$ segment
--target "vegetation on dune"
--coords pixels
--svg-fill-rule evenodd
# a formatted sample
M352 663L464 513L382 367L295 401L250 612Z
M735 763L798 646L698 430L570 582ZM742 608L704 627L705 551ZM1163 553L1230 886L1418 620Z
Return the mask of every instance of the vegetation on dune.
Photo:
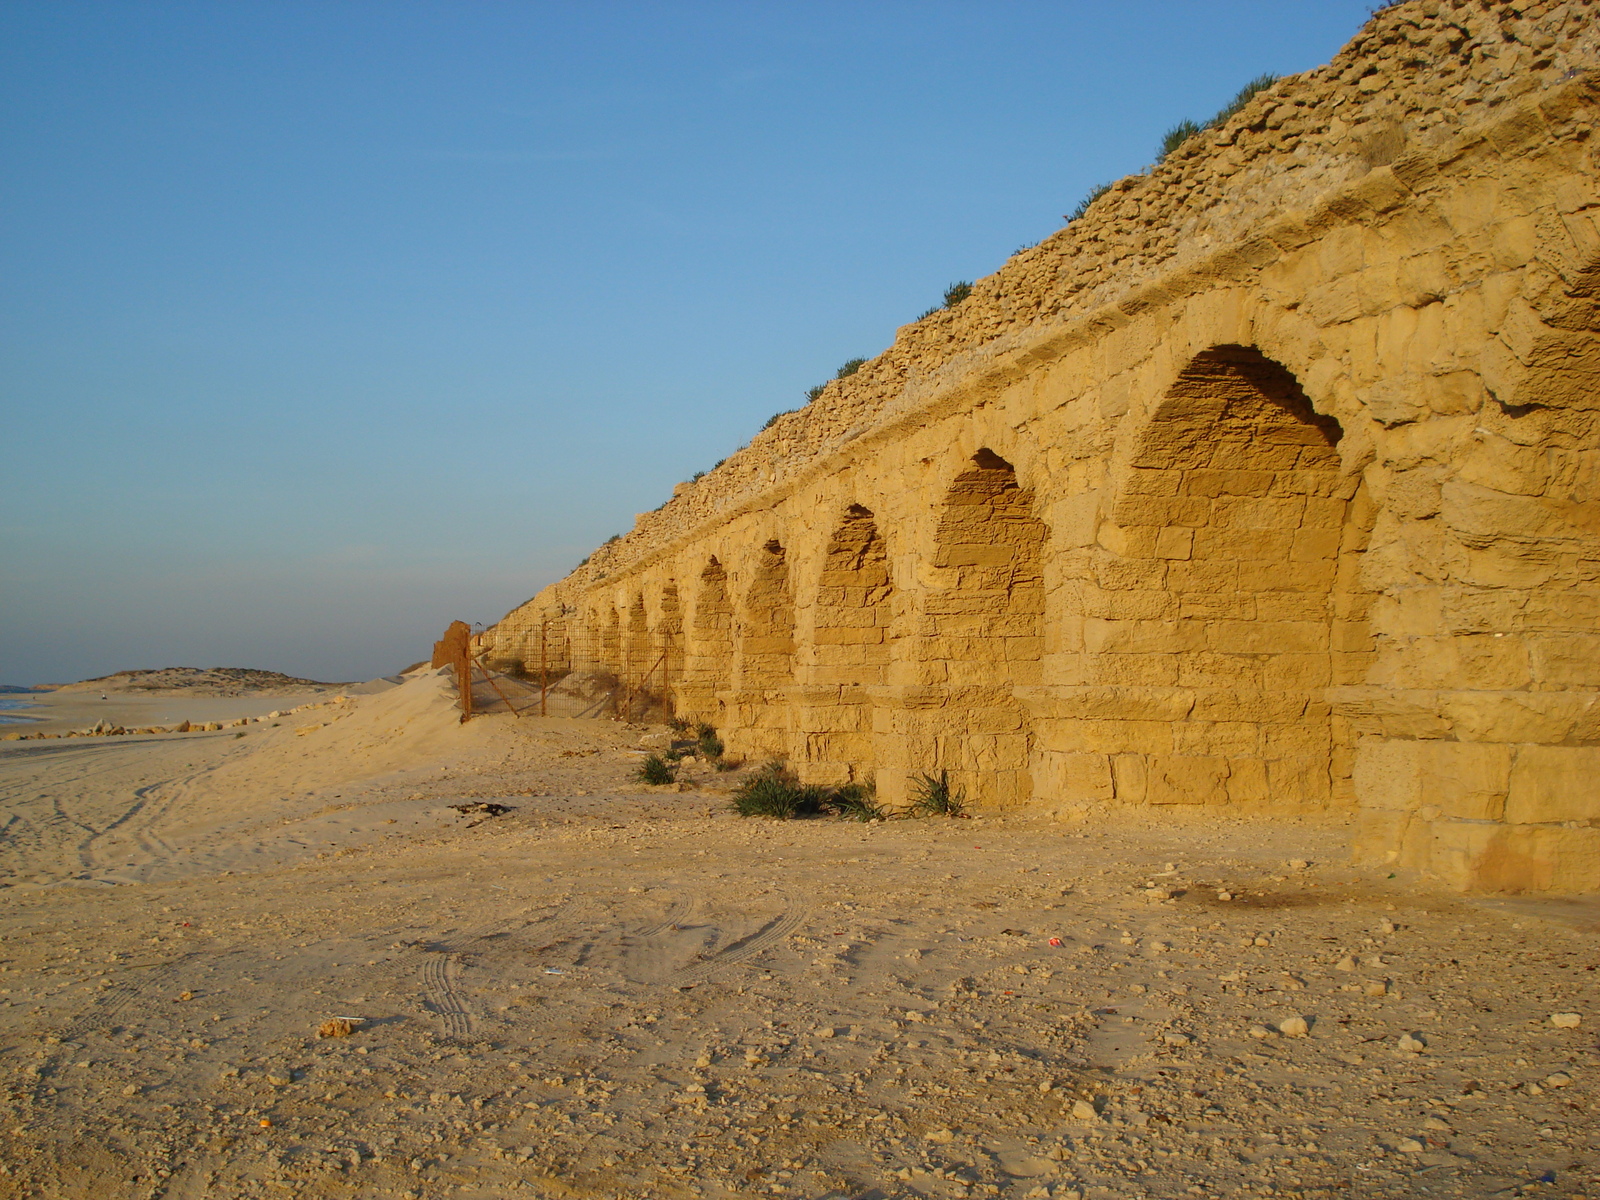
M913 815L928 816L962 817L966 815L964 790L950 786L947 771L941 770L937 776L926 773L916 776L912 783L912 801L910 810Z
M783 762L774 761L767 764L740 786L734 794L732 806L739 815L749 817L757 816L783 820L828 816L865 822L885 819L889 814L877 803L872 783L852 783L834 787L801 783Z
M801 785L780 761L768 764L741 785L734 793L732 807L742 817L760 816L783 820L822 815L828 790L816 785Z
M1203 126L1189 120L1183 120L1166 132L1162 140L1156 161L1160 163L1183 145L1191 138L1207 129L1217 128L1239 112L1256 96L1276 83L1280 77L1272 74L1263 74L1246 83L1236 95Z
M830 810L841 818L865 822L886 819L888 813L877 803L874 784L869 783L850 783L835 789L829 803Z
M701 755L710 760L716 760L722 758L725 748L724 744L712 725L701 723L696 732L697 747Z
M638 776L644 783L652 785L663 785L675 782L674 768L658 754L650 754L639 767Z
M1079 202L1072 212L1064 218L1068 223L1075 221L1084 215L1095 202L1111 190L1112 183L1106 182L1094 186Z

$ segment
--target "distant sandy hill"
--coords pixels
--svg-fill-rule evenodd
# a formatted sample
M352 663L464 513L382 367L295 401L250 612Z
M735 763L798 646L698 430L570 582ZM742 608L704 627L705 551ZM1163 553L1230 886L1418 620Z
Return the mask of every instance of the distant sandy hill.
M182 692L199 695L235 696L253 693L297 693L346 687L344 683L319 681L291 676L271 671L243 668L200 668L175 667L162 669L121 671L106 676L66 685L57 690L64 692L97 690L124 693Z

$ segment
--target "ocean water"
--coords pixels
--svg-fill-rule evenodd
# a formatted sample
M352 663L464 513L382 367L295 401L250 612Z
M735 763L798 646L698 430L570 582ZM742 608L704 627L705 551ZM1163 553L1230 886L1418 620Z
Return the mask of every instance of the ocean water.
M8 715L6 710L11 710L29 707L31 702L23 696L19 696L14 695L0 695L0 724L20 724L31 723L29 718Z

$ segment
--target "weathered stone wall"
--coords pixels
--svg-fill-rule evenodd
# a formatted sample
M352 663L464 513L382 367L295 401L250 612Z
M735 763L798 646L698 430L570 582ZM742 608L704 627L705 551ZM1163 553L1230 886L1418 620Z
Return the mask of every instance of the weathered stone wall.
M1593 2L1495 4L1415 0L1381 11L1329 66L1282 82L1147 174L1121 181L1082 218L977 283L969 300L902 329L891 349L770 430L494 628L495 656L535 666L541 626L553 660L634 680L663 669L680 712L716 723L735 753L784 756L811 779L874 778L886 801L903 800L911 775L942 769L984 805L1226 805L1268 810L1344 808L1360 812L1360 853L1471 887L1538 890L1600 889L1600 582L1600 167L1595 158L1600 31Z

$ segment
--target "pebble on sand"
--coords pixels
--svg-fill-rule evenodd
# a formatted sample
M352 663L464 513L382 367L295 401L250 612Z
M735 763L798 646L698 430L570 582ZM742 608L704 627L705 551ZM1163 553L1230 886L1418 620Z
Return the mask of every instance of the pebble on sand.
M1071 1115L1074 1119L1088 1121L1098 1120L1099 1115L1095 1107L1090 1101L1080 1099L1073 1102L1071 1109Z
M1421 1141L1411 1138L1399 1138L1396 1143L1396 1147L1400 1152L1410 1154L1421 1153L1425 1148Z
M1579 1013L1572 1012L1552 1013L1549 1022L1557 1028L1578 1028L1581 1023L1581 1017Z
M1402 1051L1414 1054L1421 1054L1426 1048L1426 1042L1420 1035L1408 1032L1401 1035L1398 1040L1398 1048Z
M1304 1016L1294 1015L1279 1022L1277 1027L1280 1033L1290 1037L1303 1037L1309 1035L1310 1023Z

